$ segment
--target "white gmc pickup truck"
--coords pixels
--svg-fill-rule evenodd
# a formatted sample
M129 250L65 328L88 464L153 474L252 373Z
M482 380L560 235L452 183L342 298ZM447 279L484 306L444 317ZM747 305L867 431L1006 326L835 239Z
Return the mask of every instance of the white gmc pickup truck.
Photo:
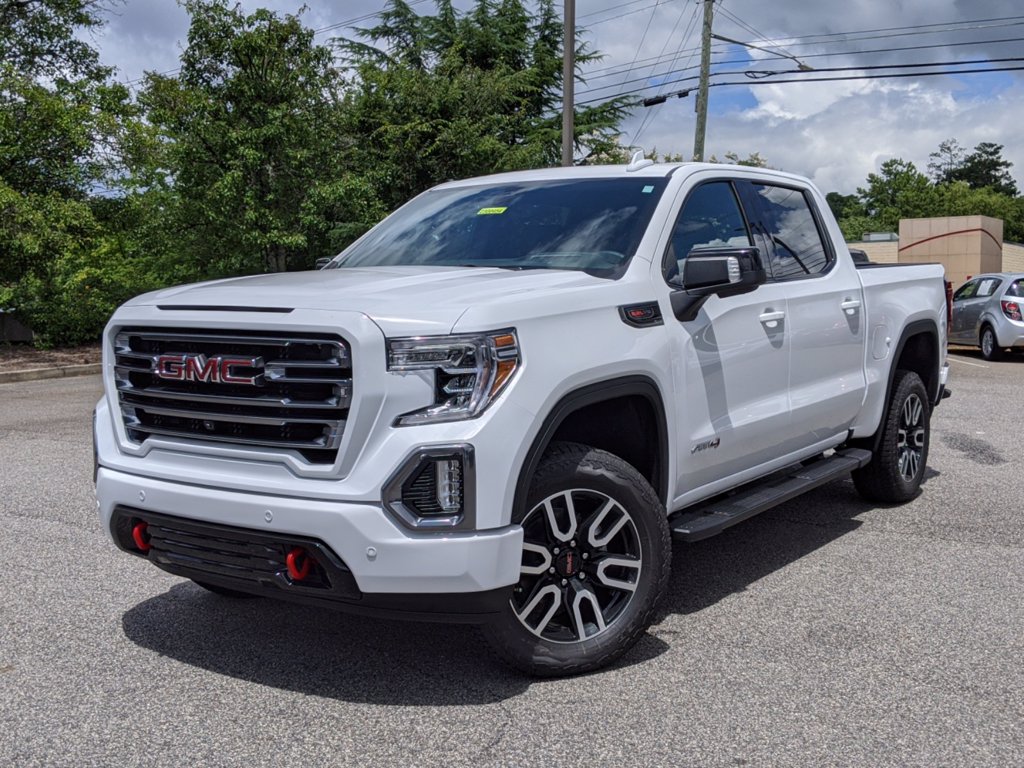
M918 494L928 457L930 413L945 395L948 304L940 265L856 268L821 193L804 178L770 170L705 164L658 165L636 160L629 165L520 172L442 184L410 201L318 271L254 276L168 289L138 297L117 310L103 337L105 393L95 412L96 490L101 524L119 548L224 596L269 596L372 614L479 623L502 659L534 675L571 674L607 665L634 644L650 624L669 575L673 538L697 541L850 471L860 494L882 504L906 501Z

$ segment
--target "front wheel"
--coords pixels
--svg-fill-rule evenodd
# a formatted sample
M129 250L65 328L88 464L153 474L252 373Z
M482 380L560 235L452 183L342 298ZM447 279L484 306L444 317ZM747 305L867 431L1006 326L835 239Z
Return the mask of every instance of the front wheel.
M518 521L523 527L524 539L520 577L506 610L482 630L497 654L511 665L532 675L547 676L575 674L601 668L618 658L637 642L653 620L655 608L668 580L671 563L671 542L664 508L646 479L632 466L612 454L579 444L559 443L546 454L532 482L525 514Z
M917 495L924 475L928 454L930 434L930 408L927 392L917 372L897 370L893 384L892 397L880 428L882 432L877 449L868 465L852 473L854 484L861 496L869 501L887 503L900 503L908 501Z

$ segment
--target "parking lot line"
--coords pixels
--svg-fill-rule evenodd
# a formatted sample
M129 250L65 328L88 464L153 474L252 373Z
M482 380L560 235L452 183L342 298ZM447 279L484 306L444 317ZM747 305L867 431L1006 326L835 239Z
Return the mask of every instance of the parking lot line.
M952 354L948 354L947 358L954 361L959 362L966 365L983 368L987 368L990 366L986 365L968 361L958 357Z

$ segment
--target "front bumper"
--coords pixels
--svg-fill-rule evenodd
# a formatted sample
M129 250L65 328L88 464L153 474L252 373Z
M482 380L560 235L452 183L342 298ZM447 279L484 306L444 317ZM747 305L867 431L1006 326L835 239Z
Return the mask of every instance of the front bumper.
M518 581L521 559L522 529L515 525L483 532L419 534L400 529L378 504L334 502L255 494L153 479L100 467L97 473L97 496L101 526L122 549L116 529L119 518L133 514L144 521L149 514L175 517L198 524L229 527L254 533L253 539L271 537L287 543L297 539L319 542L339 559L351 577L351 589L337 596L338 607L382 607L393 611L429 614L457 614L461 603L473 614L476 603L490 605L484 594L510 587ZM179 569L165 568L179 574L236 588L240 585ZM278 597L292 597L282 589Z

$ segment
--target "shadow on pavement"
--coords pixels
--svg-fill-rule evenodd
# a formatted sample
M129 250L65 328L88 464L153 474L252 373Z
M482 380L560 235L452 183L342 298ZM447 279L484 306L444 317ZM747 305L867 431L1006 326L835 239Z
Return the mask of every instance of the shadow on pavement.
M850 480L832 483L744 522L710 539L690 544L676 542L674 549L673 573L662 609L662 616L693 613L709 607L731 595L746 590L750 585L862 526L856 516L879 507L860 500Z
M121 618L125 636L136 644L189 665L271 687L340 700L389 705L466 705L496 703L524 692L535 680L504 667L489 651L477 628L466 625L431 624L373 619L267 599L235 600L214 595L186 581L129 609ZM665 642L648 634L615 667L628 667L661 655L669 648Z
M517 695L536 681L506 668L491 655L482 637L473 626L385 621L266 599L234 600L213 595L187 581L126 611L122 621L125 635L136 644L178 661L228 676L309 695L353 701L397 705L468 705L498 702ZM692 544L675 544L672 576L660 614L692 614L709 607L861 526L858 516L879 507L859 500L850 480L833 483L743 523L709 540ZM649 633L615 666L626 667L656 658L670 648L663 640ZM926 481L939 474L929 468Z

